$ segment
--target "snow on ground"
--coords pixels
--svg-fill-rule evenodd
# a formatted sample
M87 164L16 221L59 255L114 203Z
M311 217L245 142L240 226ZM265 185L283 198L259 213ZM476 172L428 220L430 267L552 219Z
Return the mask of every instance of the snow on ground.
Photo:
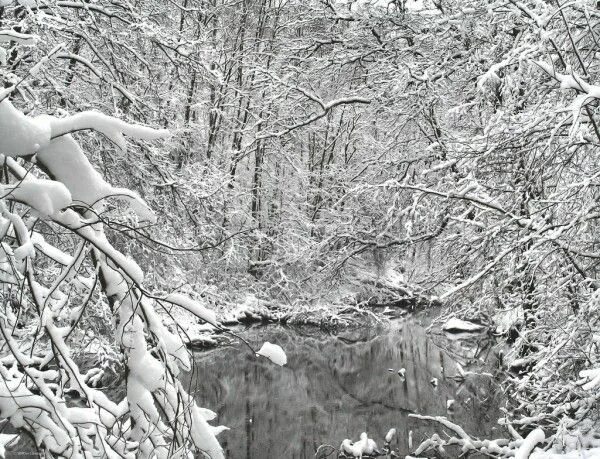
M535 450L529 457L529 459L600 459L600 448L592 448L594 449L584 450L572 451L565 453L556 453L549 451Z
M448 320L442 327L444 331L451 332L479 332L483 331L486 327L482 325L470 322L453 317Z

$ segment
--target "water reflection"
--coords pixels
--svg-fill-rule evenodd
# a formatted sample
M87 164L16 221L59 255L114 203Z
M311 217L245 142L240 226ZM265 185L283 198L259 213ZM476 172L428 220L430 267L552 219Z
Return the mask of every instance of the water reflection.
M262 359L257 359L241 346L198 353L196 359L198 373L188 381L197 391L199 403L218 412L218 422L232 429L222 434L220 439L229 459L312 459L318 446L326 442L337 447L345 437L357 438L361 431L367 431L379 444L389 428L395 427L398 432L393 446L407 455L409 431L413 431L414 445L432 432L432 427L408 417L409 412L432 415L445 415L461 424L468 432L477 435L489 435L498 416L499 395L491 378L486 376L468 376L466 381L455 379L459 372L455 361L459 359L464 366L477 359L483 348L461 341L451 342L452 358L426 337L425 331L411 319L388 330L376 329L344 332L339 337L318 332L273 326L248 329L243 335L257 345L267 340L282 345L288 356L288 366L280 368ZM447 413L447 402L450 398L456 400L454 413ZM393 369L406 368L406 379L402 379ZM432 377L440 380L436 388L431 383Z

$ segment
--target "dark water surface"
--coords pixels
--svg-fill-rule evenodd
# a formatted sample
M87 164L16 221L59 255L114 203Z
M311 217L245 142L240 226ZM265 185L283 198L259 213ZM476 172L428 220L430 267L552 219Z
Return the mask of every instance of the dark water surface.
M445 336L427 337L417 317L393 322L391 326L345 331L335 335L309 329L288 328L280 326L255 327L239 332L258 348L264 340L281 345L287 353L288 365L281 368L262 358L258 359L244 346L236 345L196 354L197 372L188 382L195 388L200 405L219 413L216 422L232 428L219 437L229 459L312 459L320 444L330 444L337 448L344 438L357 439L364 430L381 446L386 432L394 426L398 433L393 445L402 454L409 454L408 439L411 430L414 448L424 438L434 432L433 424L407 417L412 412L427 415L443 415L463 426L467 432L475 436L488 436L493 434L503 400L492 377L484 375L471 375L459 380L454 377L460 374L456 361L465 369L475 368L480 372L486 371L490 344L483 339L449 339ZM455 399L455 409L450 414L447 410L447 402ZM399 368L407 369L404 382L396 372ZM433 377L440 382L435 388L431 383Z

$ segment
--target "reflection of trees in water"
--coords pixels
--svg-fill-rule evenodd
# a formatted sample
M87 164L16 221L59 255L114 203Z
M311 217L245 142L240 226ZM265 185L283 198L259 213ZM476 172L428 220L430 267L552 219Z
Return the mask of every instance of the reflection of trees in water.
M429 340L422 329L409 323L401 330L390 331L370 330L346 331L338 337L320 333L293 330L277 327L251 329L245 335L253 342L268 340L282 345L288 356L288 367L280 368L270 364L263 359L258 360L243 349L235 348L200 354L197 359L198 373L190 382L196 386L202 398L200 402L218 412L219 422L229 426L232 430L221 435L221 441L230 458L312 458L317 447L323 443L339 444L342 439L367 431L377 440L391 427L397 427L400 452L407 452L406 443L409 431L413 429L416 442L429 431L429 427L407 417L408 411L434 415L446 414L446 403L449 398L457 399L457 409L451 418L461 423L468 432L483 434L489 424L484 415L491 408L479 406L480 392L484 389L487 399L492 387L489 377L485 390L480 383L471 386L443 377L458 374L453 361ZM388 368L400 369L406 368L406 381L402 380L397 374L388 372ZM434 377L441 381L436 390L429 382Z
M451 334L447 334L443 332L430 335L430 340L456 362L458 362L463 366L468 366L474 363L477 367L481 367L483 362L489 367L495 364L495 358L492 354L494 341L489 336L465 333Z

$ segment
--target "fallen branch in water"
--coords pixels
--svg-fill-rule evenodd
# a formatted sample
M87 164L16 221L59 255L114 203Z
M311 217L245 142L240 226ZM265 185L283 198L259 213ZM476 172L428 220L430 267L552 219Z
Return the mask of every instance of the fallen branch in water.
M414 456L418 456L428 451L435 450L443 456L452 457L445 452L444 446L456 446L460 447L463 454L478 452L493 457L511 457L515 455L526 441L521 437L510 440L511 439L482 440L471 437L463 428L442 416L429 416L414 414L409 414L410 417L439 423L456 434L456 436L452 436L447 439L443 439L436 433L421 443L413 453Z

